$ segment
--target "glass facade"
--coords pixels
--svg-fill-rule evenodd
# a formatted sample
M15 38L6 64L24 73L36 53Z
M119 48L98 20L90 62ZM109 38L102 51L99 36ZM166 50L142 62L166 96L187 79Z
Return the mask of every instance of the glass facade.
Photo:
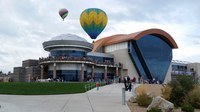
M80 81L81 79L81 70L56 70L56 79L63 78L64 81ZM51 79L52 77L53 79L53 71L51 70L49 71L48 72L48 73Z
M100 81L104 79L104 73L94 73L94 80L96 81Z
M102 81L104 78L104 73L94 73L94 81ZM107 78L110 79L114 79L114 73L107 73Z
M133 62L133 64L134 64L137 71L139 75L144 77L146 80L147 77L145 76L147 76L143 67L141 63L138 55L135 49L137 49L134 43L133 42L129 42L128 45L128 49L129 47L128 52Z
M50 52L50 56L55 57L65 56L66 57L82 57L86 56L86 52L81 51L69 50L55 50Z
M172 58L172 48L163 40L157 36L151 35L146 35L136 41L132 42L129 43L129 53L134 62L139 73L141 75L145 78L151 79L154 78L162 83L164 80L168 70L168 68L171 62Z

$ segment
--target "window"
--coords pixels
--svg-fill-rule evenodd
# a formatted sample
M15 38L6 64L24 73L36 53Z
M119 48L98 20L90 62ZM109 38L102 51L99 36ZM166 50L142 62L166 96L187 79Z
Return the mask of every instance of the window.
M81 51L67 50L54 50L56 51L51 51L50 54L50 56L58 57L62 56L73 57L82 57L86 56L86 52Z

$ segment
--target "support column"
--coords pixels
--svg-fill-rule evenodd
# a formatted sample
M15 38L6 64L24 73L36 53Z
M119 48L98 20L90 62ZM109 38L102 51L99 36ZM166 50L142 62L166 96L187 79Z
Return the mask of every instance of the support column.
M40 79L43 79L44 73L44 67L45 66L41 65L41 75Z
M84 64L82 62L81 69L81 81L84 81Z
M31 74L28 74L28 82L31 82Z
M56 63L54 63L53 68L53 79L56 79Z
M107 80L107 66L105 66L104 77L105 80Z
M94 79L94 64L91 69L91 78Z
M120 68L116 67L116 76L119 76L119 69Z

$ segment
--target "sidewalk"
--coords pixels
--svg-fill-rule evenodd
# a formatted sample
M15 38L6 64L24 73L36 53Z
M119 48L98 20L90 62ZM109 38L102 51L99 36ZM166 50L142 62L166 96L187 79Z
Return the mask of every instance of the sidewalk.
M0 112L130 112L130 110L127 105L122 105L122 90L123 84L114 84L106 86L100 88L98 92L95 88L85 93L79 94L58 95L40 95L34 96L26 95L0 95L0 106L1 104ZM126 100L130 99L131 94L130 92L126 92Z
M95 112L130 112L130 111L127 105L122 105L122 87L124 87L123 84L114 84L110 85L103 87L100 88L98 92L96 89L94 89L92 90L87 92L88 95L92 106L94 111ZM126 100L128 100L131 96L131 92L126 92Z

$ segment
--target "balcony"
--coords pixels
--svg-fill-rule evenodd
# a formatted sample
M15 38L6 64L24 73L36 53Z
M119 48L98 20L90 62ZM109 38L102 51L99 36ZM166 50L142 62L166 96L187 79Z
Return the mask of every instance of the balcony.
M116 67L121 67L121 64L115 64L112 62L107 62L109 61L104 62L100 62L97 60L93 60L92 58L84 57L69 57L65 56L57 57L50 57L52 56L44 58L42 57L43 58L39 58L39 63L40 65L44 64L57 63L80 63L93 65L97 66L101 66Z

